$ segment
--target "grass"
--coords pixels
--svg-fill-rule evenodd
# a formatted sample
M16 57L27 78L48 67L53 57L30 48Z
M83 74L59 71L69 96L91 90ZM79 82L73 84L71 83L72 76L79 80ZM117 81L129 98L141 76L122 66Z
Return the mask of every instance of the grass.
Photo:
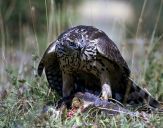
M66 119L63 121L62 117L56 118L52 117L47 113L42 115L42 111L46 104L57 101L59 98L55 92L49 90L47 81L45 77L38 78L36 75L37 65L39 61L40 57L40 53L43 53L47 44L45 44L46 40L49 42L58 34L62 31L61 28L63 28L62 23L60 20L60 16L62 12L58 12L54 18L54 6L51 6L48 14L46 11L47 27L47 31L46 35L38 36L33 23L34 37L31 38L29 42L34 39L34 48L30 52L26 42L23 46L20 46L20 49L23 49L25 53L32 52L33 54L32 59L27 64L21 63L17 63L13 60L8 61L6 52L10 51L11 54L17 52L9 48L7 49L5 46L4 28L1 28L2 46L3 74L0 75L3 86L0 91L0 127L5 128L20 128L39 127L38 124L42 127L52 128L57 127L71 127L75 128L79 127L94 128L101 127L124 128L128 128L132 127L137 128L154 127L158 128L163 126L163 116L155 114L146 115L148 120L144 120L144 118L136 117L129 117L125 115L121 114L116 116L110 117L106 117L103 115L97 115L99 114L92 115L88 113L81 114L79 113L71 119ZM142 83L156 99L163 101L163 73L162 52L158 50L162 46L161 41L161 37L156 38L154 32L153 33L150 44L147 48L148 52L145 60L140 60L144 63L141 66L145 67L146 71L142 72L143 79ZM141 23L138 23L137 33L136 36L138 36ZM144 10L147 1L145 1L142 10ZM68 14L64 14L63 18L66 19L67 15ZM53 26L58 26L57 30L52 30L56 27ZM140 19L143 17L143 11L142 11ZM157 22L156 24L155 30L157 27ZM22 58L27 56L22 56L21 60ZM45 5L47 1L45 0ZM51 3L52 5L55 3ZM10 85L9 87L6 85Z
M11 68L6 70L9 80L8 78L10 84L12 84L12 88L10 88L1 100L0 113L0 126L8 128L9 127L36 127L36 120L39 116L43 108L48 102L52 102L56 101L59 97L57 97L56 93L49 90L47 81L46 81L45 77L41 78L36 77L34 74L24 79L19 79L18 75L18 71ZM135 117L129 117L125 115L120 115L112 117L106 117L102 115L91 116L89 113L83 113L85 114L75 116L74 118L67 120L66 119L63 123L61 118L56 119L50 118L47 124L46 122L47 127L100 127L113 127L117 128L122 127L120 128L133 127L138 128L143 127L141 128L148 127L160 127L163 120L163 117L156 114L152 114L148 115L148 120L145 122L143 118ZM159 99L162 99L162 90L163 78L162 80L163 71L160 67L162 66L160 58L155 58L154 55L158 53L156 49L159 47L159 43L149 56L149 62L146 73L145 78L149 86L151 93ZM33 68L38 61L38 57L34 55L33 60ZM32 71L36 70L34 67Z

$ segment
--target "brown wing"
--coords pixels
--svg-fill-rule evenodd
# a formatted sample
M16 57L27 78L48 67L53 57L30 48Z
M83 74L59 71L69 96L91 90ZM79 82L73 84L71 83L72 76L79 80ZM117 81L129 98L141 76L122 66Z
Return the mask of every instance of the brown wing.
M58 95L62 95L62 76L61 71L59 65L58 59L56 54L55 53L55 46L56 42L53 42L47 49L44 54L38 66L38 75L41 76L44 68L45 70L46 78L47 78L50 88L54 89L55 90L60 94Z
M56 43L54 42L50 44L49 47L48 47L43 55L43 56L40 61L38 67L37 71L39 76L41 76L44 68L45 68L45 66L47 63L46 62L50 56L49 52L50 53L51 52L55 52L55 49Z
M87 35L87 39L89 43L93 43L97 44L96 47L97 45L97 50L101 55L107 59L108 59L119 66L124 72L126 76L129 76L130 74L130 69L129 69L127 64L126 62L121 55L121 54L115 43L102 31L92 26L78 26L76 27L82 30L83 29L85 30L84 33L80 32L82 34L84 34L85 38Z
M123 69L124 72L126 76L129 76L130 74L130 70L126 62L121 55L120 51L119 50L112 40L106 35L104 33L101 37L96 39L97 41L97 50L101 55L105 57L111 61L115 63L122 69Z

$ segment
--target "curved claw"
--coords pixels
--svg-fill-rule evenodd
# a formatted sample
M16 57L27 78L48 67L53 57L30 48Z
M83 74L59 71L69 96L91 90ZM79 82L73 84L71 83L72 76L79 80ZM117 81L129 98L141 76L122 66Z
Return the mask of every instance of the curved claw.
M124 107L124 105L120 102L118 100L114 99L111 97L107 97L107 99L106 99L102 96L99 98L102 100L112 101L112 102L116 103L122 107Z
M108 101L112 101L112 102L116 103L122 107L124 107L124 105L120 102L117 100L112 98L108 98Z

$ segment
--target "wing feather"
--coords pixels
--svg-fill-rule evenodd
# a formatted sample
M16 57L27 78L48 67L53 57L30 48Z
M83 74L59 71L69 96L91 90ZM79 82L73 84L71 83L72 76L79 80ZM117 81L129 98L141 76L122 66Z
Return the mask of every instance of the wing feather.
M37 71L39 76L41 76L44 68L45 70L46 78L47 78L50 88L54 89L55 90L59 93L60 97L62 94L62 76L60 68L58 59L56 53L56 41L52 43L51 43L49 47L46 50L38 66L38 67Z
M86 45L87 43L92 44L90 43L96 44L96 48L99 54L100 54L107 59L118 65L124 72L125 75L129 76L130 74L130 70L126 62L121 55L121 54L118 48L114 42L102 31L98 29L93 27L94 26L79 26L79 28L84 29L87 31L84 33L87 41Z
M130 74L130 70L126 62L123 58L119 50L112 40L106 35L104 33L104 37L103 35L102 37L97 39L97 51L103 56L111 61L115 63L124 71L125 75L129 76Z
M62 76L61 71L59 67L59 63L57 62L53 62L55 63L46 66L45 69L46 77L48 81L50 88L54 90L61 96L62 96Z

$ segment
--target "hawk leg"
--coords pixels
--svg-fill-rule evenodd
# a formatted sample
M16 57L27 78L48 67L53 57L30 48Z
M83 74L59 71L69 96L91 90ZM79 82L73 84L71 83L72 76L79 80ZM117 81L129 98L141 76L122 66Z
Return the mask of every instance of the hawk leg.
M107 99L112 98L112 94L110 85L108 84L103 84L102 87L102 99L109 100Z
M110 81L108 75L108 74L109 73L105 72L101 74L101 81L102 95L102 99L109 100L107 99L112 98L112 93L111 88L110 84L111 86Z
M74 86L74 79L72 75L73 74L63 73L62 72L63 85L62 89L63 97L67 97L70 96Z

